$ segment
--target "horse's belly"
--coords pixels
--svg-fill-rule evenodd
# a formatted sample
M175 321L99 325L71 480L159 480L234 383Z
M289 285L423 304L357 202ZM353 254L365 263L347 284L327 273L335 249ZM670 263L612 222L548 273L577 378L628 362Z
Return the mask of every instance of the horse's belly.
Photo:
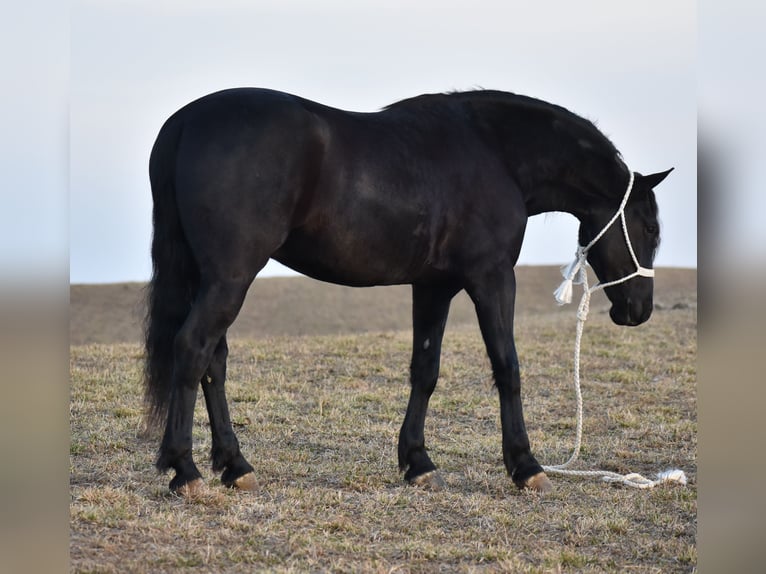
M272 257L281 263L299 272L322 281L353 286L367 286L411 283L424 273L428 267L419 253L414 235L403 230L399 236L393 229L383 234L352 232L348 230L333 233L311 234L299 230L293 232L284 244ZM414 241L406 241L408 236Z

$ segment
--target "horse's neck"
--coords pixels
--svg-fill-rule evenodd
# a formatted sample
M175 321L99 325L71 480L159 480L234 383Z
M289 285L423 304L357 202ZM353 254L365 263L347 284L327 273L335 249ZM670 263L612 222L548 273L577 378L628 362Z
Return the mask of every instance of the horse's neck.
M593 199L586 191L590 188L611 185L622 177L616 170L620 170L619 165L609 166L601 161L606 148L597 153L585 153L586 149L612 145L602 140L604 136L594 128L590 130L584 128L585 121L557 106L523 97L507 95L486 99L477 99L472 102L473 108L483 127L499 142L510 172L521 189L529 216L546 212L568 212L581 219Z
M529 216L549 212L564 212L569 213L580 219L583 215L589 201L577 182L561 181L543 176L537 177L530 176L520 183L525 203ZM566 167L555 170L560 173L566 171Z
M619 198L617 191L623 189L629 175L627 169L615 164L614 169L605 170L603 165L584 165L568 164L565 159L558 163L551 160L537 160L531 157L527 162L523 176L517 178L529 216L547 212L567 212L582 220L594 202L604 201L604 197L612 196L612 190L615 197ZM603 190L605 196L600 198L593 193L597 189Z

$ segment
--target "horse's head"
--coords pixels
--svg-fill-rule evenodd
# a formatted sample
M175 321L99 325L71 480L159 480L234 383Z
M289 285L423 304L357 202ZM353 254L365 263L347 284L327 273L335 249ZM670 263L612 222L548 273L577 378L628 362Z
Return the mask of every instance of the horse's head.
M588 246L608 224L602 236L588 249L587 257L612 304L609 317L618 325L635 326L648 320L653 310L653 294L654 280L646 271L652 269L654 257L660 241L658 211L653 189L667 177L671 170L646 176L636 173L633 185L624 208L624 217L618 216L610 226L609 223L618 211L621 198L609 203L605 202L594 203L581 220L579 235L580 246ZM623 278L636 274L637 270L640 274L620 283ZM626 241L624 226L630 241Z

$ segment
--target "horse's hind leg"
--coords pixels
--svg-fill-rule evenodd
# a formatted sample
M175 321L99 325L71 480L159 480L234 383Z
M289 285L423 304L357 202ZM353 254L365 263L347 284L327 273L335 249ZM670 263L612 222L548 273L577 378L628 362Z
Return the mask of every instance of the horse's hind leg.
M238 441L232 427L226 397L224 385L226 376L226 361L229 353L225 334L219 341L214 353L206 374L202 379L202 386L212 431L212 445L211 456L213 469L216 473L223 471L222 480L223 484L245 490L252 490L255 486L255 480L252 467L245 459L241 453Z
M161 472L173 468L176 473L170 484L170 490L192 495L202 484L201 475L192 458L192 437L193 417L198 384L209 367L215 351L221 339L239 311L252 278L245 281L203 281L193 308L176 337L174 344L174 366L171 396L165 433L161 444L157 467Z
M413 285L413 350L411 364L411 391L406 414L399 436L398 455L400 470L406 470L405 479L412 484L438 489L444 484L426 451L424 433L424 425L429 400L435 388L439 372L441 345L451 300L460 289L453 286L443 286L437 287Z

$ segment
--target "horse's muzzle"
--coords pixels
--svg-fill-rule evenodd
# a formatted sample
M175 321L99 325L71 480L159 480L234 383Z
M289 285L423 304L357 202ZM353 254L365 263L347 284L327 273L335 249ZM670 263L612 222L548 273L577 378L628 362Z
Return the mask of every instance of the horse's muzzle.
M623 326L637 326L647 321L651 316L653 309L653 304L652 300L646 301L628 299L622 304L613 304L609 313L612 320L615 324Z

